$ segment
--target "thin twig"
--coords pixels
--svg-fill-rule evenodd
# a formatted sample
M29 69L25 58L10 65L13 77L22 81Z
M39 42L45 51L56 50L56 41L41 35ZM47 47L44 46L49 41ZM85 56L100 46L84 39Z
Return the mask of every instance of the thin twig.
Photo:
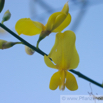
M26 41L19 36L8 28L4 25L0 23L0 27L2 27L4 29L16 38L22 42L22 43L31 48L40 54L44 56L44 55L48 55L39 49L37 49L37 48Z
M99 83L93 80L79 72L78 71L70 70L71 72L86 80L98 86L103 88L102 84Z
M0 23L0 27L1 27L15 37L19 40L25 45L29 47L37 52L43 56L46 55L48 55L39 49L37 49L37 48L26 41L19 36L8 28L4 25ZM93 80L79 72L74 70L68 70L71 72L86 80L102 88L103 88L103 85Z

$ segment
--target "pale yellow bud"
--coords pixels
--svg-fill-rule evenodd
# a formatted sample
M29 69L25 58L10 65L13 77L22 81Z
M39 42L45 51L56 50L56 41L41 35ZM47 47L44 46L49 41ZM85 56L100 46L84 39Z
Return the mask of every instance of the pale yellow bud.
M3 18L2 19L2 23L9 20L11 16L11 14L8 9L4 14Z
M8 41L2 40L0 38L0 49L3 49L3 47L7 42Z
M3 40L0 39L0 49L6 49L11 47L15 45L16 44L23 44L20 42L10 42Z
M68 14L69 10L68 2L66 3L65 4L62 10L61 11L67 14Z
M33 55L35 51L30 48L27 46L25 46L25 50L28 55Z

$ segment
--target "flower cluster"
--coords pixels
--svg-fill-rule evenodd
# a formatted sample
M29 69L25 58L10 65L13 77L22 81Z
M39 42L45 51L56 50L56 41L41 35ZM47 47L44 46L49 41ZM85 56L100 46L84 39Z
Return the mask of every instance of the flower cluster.
M26 35L31 36L38 34L40 34L39 38L37 42L37 47L38 49L39 42L47 36L52 32L56 32L57 33L56 36L55 43L48 56L45 55L44 58L44 60L47 66L51 68L58 69L58 72L54 73L52 77L51 78L49 87L51 90L55 90L59 85L59 89L62 90L64 90L66 86L71 91L79 89L75 78L74 75L69 72L68 71L68 70L77 68L77 67L79 63L79 56L76 49L75 44L76 37L73 31L68 30L62 33L61 31L69 25L71 21L71 15L67 12L69 12L69 9L68 2L64 5L63 9L59 12L56 12L51 15L48 20L45 26L41 23L36 21L33 21L29 18L23 18L16 22L15 28L19 35L22 34ZM50 59L51 57L52 61Z

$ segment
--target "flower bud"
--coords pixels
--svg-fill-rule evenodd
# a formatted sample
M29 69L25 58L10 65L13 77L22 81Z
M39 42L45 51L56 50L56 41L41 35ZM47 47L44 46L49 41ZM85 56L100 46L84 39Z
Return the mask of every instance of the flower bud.
M23 44L20 42L10 42L3 40L0 39L0 49L6 49L11 47L15 45L16 44Z
M4 6L5 0L0 0L0 14L1 12L2 11Z
M7 33L6 32L4 29L0 27L0 35L3 34Z
M25 46L25 50L28 55L33 55L35 51L27 46Z
M67 14L68 14L69 10L68 2L66 3L65 4L62 10L61 11Z
M3 49L3 47L7 42L8 41L2 40L0 38L0 49Z
M103 86L103 81L102 83L102 88Z
M2 23L9 20L11 16L11 14L8 9L4 14L3 18L2 19Z

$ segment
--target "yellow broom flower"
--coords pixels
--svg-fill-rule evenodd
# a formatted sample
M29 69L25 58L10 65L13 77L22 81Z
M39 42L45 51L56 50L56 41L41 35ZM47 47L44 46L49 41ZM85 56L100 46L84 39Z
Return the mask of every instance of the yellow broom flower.
M19 35L22 34L26 35L31 36L35 35L40 34L39 41L38 39L38 43L44 38L47 36L52 32L59 32L61 31L69 25L71 21L71 15L68 13L69 11L68 1L64 6L62 10L60 12L56 12L51 15L48 20L46 25L43 25L42 23L35 21L33 21L29 18L23 18L17 21L16 26L15 24L15 29Z
M69 90L74 91L72 90L77 90L78 88L78 86L75 78L74 75L67 71L69 70L77 68L77 67L79 63L79 56L76 49L75 44L76 37L75 36L74 32L68 30L63 33L58 33L56 34L56 38L55 43L48 56L44 56L44 60L47 66L53 68L58 69L58 72L54 73L52 77L51 78L49 87L51 90L55 90L59 86L60 91L65 89L65 85ZM53 62L49 59L50 57L53 61Z

